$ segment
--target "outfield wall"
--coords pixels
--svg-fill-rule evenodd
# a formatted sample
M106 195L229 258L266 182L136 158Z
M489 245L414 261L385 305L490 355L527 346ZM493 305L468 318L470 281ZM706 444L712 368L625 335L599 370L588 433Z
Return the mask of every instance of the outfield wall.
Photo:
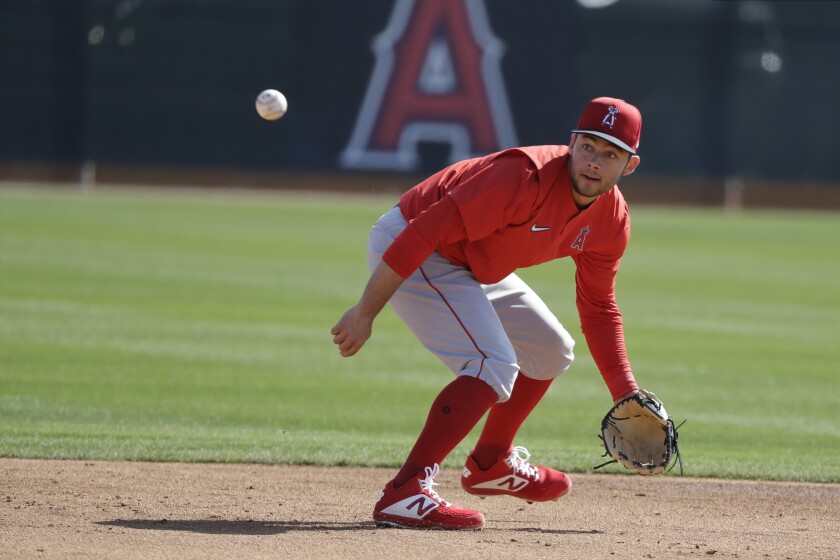
M366 0L362 3L343 0L3 0L0 13L0 178L142 183L148 175L160 182L256 184L292 174L319 185L318 177L348 176L349 183L390 181L406 184L450 161L516 145L567 142L581 106L590 98L603 94L623 97L641 107L645 121L641 145L643 163L633 180L646 199L712 204L741 200L745 204L820 206L834 204L840 175L840 113L833 107L840 94L840 2L672 0L620 0L602 9L585 8L595 0ZM290 102L289 113L279 122L262 122L253 109L255 94L267 87L283 90Z
M79 167L62 165L36 166L0 164L0 187L25 185L87 190L103 188L180 188L239 189L305 191L342 194L373 194L391 196L396 200L401 193L424 178L422 174L370 172L259 171L236 169L214 169L182 167L157 168L145 166L125 167L109 165L91 165ZM676 177L643 177L635 175L621 182L622 191L631 205L691 206L723 207L731 210L768 208L783 209L840 210L840 185L821 183L770 181L757 180L728 182L711 179Z

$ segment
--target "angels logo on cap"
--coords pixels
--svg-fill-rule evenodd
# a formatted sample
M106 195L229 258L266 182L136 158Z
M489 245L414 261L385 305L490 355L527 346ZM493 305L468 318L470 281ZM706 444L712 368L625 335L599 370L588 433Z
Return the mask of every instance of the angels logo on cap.
M614 106L609 106L607 114L602 121L602 123L608 126L612 129L615 123L615 115L620 112L618 108Z
M635 154L639 146L641 133L641 114L636 107L620 99L605 97L600 97L590 101L584 110L577 126L572 132L589 134L602 138L631 153Z

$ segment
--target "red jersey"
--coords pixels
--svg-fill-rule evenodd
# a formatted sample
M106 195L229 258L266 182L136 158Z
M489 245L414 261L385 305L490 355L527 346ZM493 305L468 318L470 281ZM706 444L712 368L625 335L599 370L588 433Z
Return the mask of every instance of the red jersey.
M573 200L568 169L568 146L537 146L512 149L457 163L444 169L407 191L399 201L400 210L409 225L396 239L382 258L400 276L409 277L434 250L451 262L469 269L481 284L497 283L516 270L564 257L571 257L576 263L577 304L582 328L591 353L615 399L637 389L626 353L621 315L615 299L615 278L621 258L629 242L630 220L627 205L617 186L600 196L584 210L579 209Z

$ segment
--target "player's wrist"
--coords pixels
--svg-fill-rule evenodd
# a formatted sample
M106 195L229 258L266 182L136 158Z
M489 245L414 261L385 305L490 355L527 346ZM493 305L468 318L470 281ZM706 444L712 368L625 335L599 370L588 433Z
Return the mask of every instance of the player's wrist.
M632 397L639 393L639 391L638 390L634 390L614 400L614 404L616 404L624 400Z
M356 312L357 318L372 323L378 313L381 309L381 307L362 300L360 300L356 306Z

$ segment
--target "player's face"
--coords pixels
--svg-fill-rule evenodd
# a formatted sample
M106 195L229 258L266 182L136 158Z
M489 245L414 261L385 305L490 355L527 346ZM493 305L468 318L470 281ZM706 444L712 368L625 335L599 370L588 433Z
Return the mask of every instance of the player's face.
M579 133L574 135L570 143L570 149L569 170L573 196L578 206L585 206L593 202L597 197L611 189L619 180L623 176L628 175L634 171L640 161L639 157L630 153L599 137L586 134Z

